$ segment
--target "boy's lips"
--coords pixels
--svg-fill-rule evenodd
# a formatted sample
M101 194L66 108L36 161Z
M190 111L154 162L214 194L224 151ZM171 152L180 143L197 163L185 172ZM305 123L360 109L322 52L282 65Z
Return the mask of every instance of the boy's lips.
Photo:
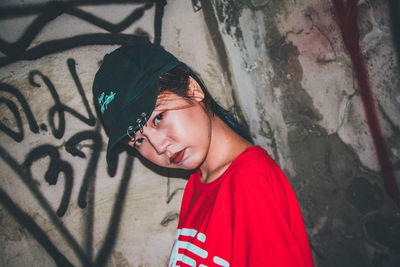
M176 164L180 163L181 162L183 158L185 153L185 149L182 150L173 154L170 158L170 162Z

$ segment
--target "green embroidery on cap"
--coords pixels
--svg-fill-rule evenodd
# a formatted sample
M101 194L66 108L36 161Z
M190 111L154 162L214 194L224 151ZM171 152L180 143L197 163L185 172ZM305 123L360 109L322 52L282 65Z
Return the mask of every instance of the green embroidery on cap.
M105 94L103 91L98 99L99 104L101 107L101 112L103 115L106 109L107 111L108 104L114 100L114 96L117 95L112 91L111 90L110 95L105 95Z

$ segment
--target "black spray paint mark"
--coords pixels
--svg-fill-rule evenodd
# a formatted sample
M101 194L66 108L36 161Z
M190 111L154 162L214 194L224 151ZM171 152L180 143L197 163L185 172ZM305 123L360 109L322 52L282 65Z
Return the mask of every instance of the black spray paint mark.
M143 37L120 33L142 18L146 11L156 5L154 24L154 43L161 44L162 19L164 12L165 0L146 1L122 0L113 1L84 1L54 2L36 5L26 5L22 7L0 8L0 18L14 18L34 14L40 14L15 43L9 43L0 39L0 51L6 55L0 59L0 67L21 60L31 60L72 48L90 45L126 45L134 42L143 41ZM128 183L131 177L133 162L133 157L127 157L106 235L97 255L93 258L94 210L94 204L96 172L102 145L102 139L98 129L94 131L86 131L80 132L71 137L65 144L66 151L75 156L86 158L85 154L79 150L83 141L92 140L91 152L79 192L78 201L79 208L87 208L86 234L83 249L59 219L67 211L71 198L71 194L74 183L74 174L72 165L61 158L58 147L48 144L44 144L32 149L27 155L24 162L20 164L0 145L0 157L17 175L26 186L31 194L37 201L75 254L82 266L105 266L110 257L118 235L119 226L127 193ZM54 137L61 139L65 132L66 127L65 112L69 113L89 126L94 126L96 122L75 69L75 63L73 59L68 59L67 63L86 110L87 116L81 114L61 102L58 92L49 78L41 72L34 70L29 73L29 82L34 87L40 87L43 83L47 88L55 104L48 110L48 123ZM47 41L32 47L32 42L47 24L62 14L69 14L109 32L105 33L84 34L62 39ZM17 220L21 225L25 227L54 260L57 266L72 266L68 259L62 254L36 222L16 204L12 200L4 190L0 187L0 202ZM26 100L16 87L0 82L0 90L11 94L17 99L18 103L4 97L0 97L0 104L6 105L13 115L17 126L17 130L8 127L0 121L0 129L15 141L20 142L24 139L24 131L22 125L22 118L17 105L19 103L28 121L30 129L34 134L39 132L39 126ZM39 189L37 184L33 178L31 169L37 160L48 157L50 160L43 179L51 186L57 185L59 175L63 174L65 180L63 193L56 212ZM75 6L88 4L95 5L109 3L138 3L144 5L135 9L119 23L114 24L79 9ZM47 130L47 125L42 123L40 129Z
M61 158L59 147L48 144L42 144L32 149L26 156L22 163L18 163L10 153L0 146L0 158L12 169L25 185L47 215L57 230L74 252L79 260L81 266L105 266L110 256L118 235L119 225L127 192L127 185L131 176L133 161L132 157L127 158L124 172L116 198L108 229L99 253L93 258L94 212L95 182L99 159L103 143L101 135L98 128L93 131L88 130L77 133L64 143L66 151L72 155L85 159L87 156L86 168L79 191L78 206L83 209L87 209L86 215L85 236L83 243L84 249L75 239L64 225L59 218L65 215L71 200L71 193L74 185L76 184L72 165ZM57 138L62 138L66 129L65 112L69 113L89 126L95 126L96 120L92 112L75 68L75 62L72 58L67 60L68 66L85 108L87 115L83 115L62 103L56 89L48 77L38 71L31 71L29 77L30 84L37 88L42 83L46 85L54 102L53 106L49 108L48 119L52 133ZM66 257L62 255L46 234L28 213L24 212L22 208L18 207L4 190L0 188L0 201L22 226L26 228L38 242L50 255L58 266L72 266ZM52 200L58 202L52 205L41 191L37 183L38 178L34 179L31 168L41 158L48 158L49 162L43 178L49 186L56 186L60 176L64 177L64 190L60 200ZM16 104L10 99L0 96L0 103L5 104L14 115L19 130L15 131L2 124L0 129L16 141L22 141L24 137L21 115ZM28 120L32 131L38 132L38 126L35 118L26 100L19 90L7 84L0 83L0 91L10 94L17 99ZM80 148L85 147L89 148L93 151L88 157ZM53 210L52 206L57 206L57 211ZM89 145L86 141L92 141ZM47 125L42 124L41 128Z
M83 178L79 193L78 199L78 203L79 207L83 209L87 207L87 202L89 202L89 206L87 211L86 232L85 246L87 255L90 261L92 261L93 255L93 239L94 217L94 210L95 182L97 166L102 146L102 137L98 131L84 131L78 133L73 136L66 142L65 147L67 152L74 156L77 156L81 158L86 158L86 155L80 150L77 147L82 141L91 140L93 141L91 147L92 151L93 151L87 164L86 170Z
M119 1L119 3L144 3L142 7L134 9L128 16L119 23L115 24L110 23L103 19L74 7L84 2L67 3L65 2L49 2L48 4L21 8L21 12L16 8L6 8L0 9L0 19L25 14L31 14L36 12L40 14L29 26L21 37L15 43L10 43L4 40L0 39L0 51L7 56L0 58L0 67L10 64L19 60L30 60L37 59L50 54L67 50L73 48L91 45L126 45L141 40L142 37L133 35L121 34L121 32L143 17L145 12L156 4L154 27L155 38L154 43L161 44L162 17L164 12L165 0L156 0L154 1ZM36 46L29 48L35 38L47 24L56 19L63 14L68 14L98 27L110 33L99 33L78 35L73 37L54 40L44 42ZM108 3L103 1L101 3Z
M65 116L65 112L67 112L89 126L94 126L96 122L96 119L92 112L88 101L76 71L74 59L68 59L67 64L78 91L87 114L86 116L82 114L62 103L56 89L50 79L39 71L35 70L29 73L29 81L32 86L37 87L42 86L34 79L39 76L43 82L47 87L55 104L48 110L48 122L54 136L59 139L63 137L66 125ZM4 103L12 113L17 123L18 131L15 131L2 122L0 122L0 130L12 138L15 142L21 142L24 138L24 129L23 131L21 116L16 104L11 100L4 97L0 97L0 104ZM16 97L24 112L29 124L30 129L34 133L39 133L39 127L31 109L24 96L20 93L18 89L10 85L0 82L0 91L9 93L13 96ZM55 125L55 116L57 115L58 126ZM47 129L46 125L42 124L40 127L43 129Z
M2 204L15 219L29 231L29 232L47 252L53 259L58 266L73 266L67 259L54 245L47 236L45 231L39 227L31 217L27 214L16 204L13 201L4 190L0 188L0 201Z
M66 151L70 153L71 155L76 156L83 158L87 158L83 152L76 148L77 145L83 141L92 139L93 143L92 148L93 152L89 160L87 167L80 190L78 200L78 204L80 208L85 208L87 204L86 197L88 189L89 182L96 177L96 173L98 161L100 154L102 146L102 139L101 135L97 132L93 131L85 131L78 133L71 137L65 144Z
M83 265L87 265L87 262L85 254L78 243L59 219L51 206L48 201L45 197L40 191L29 170L26 169L31 165L28 163L32 162L31 158L34 158L34 154L29 153L27 158L23 164L19 164L1 145L0 148L0 156L3 160L18 176L25 185L44 211L45 211L49 218L50 218L51 222L64 238L71 247ZM1 198L0 201L6 206L8 202L6 198L5 199ZM23 223L20 225L27 227L34 227L29 224L26 225ZM47 146L52 146L50 145L43 145L40 147ZM56 255L49 255L54 258ZM35 228L41 228L36 225ZM51 150L50 147L46 149ZM6 209L13 209L10 207ZM54 151L56 148L54 146ZM41 149L38 151L41 152ZM39 244L43 245L42 243Z
M0 92L5 92L10 94L16 98L21 106L24 112L29 124L30 130L34 133L39 133L39 127L35 118L24 96L14 87L10 85L0 82ZM24 135L23 127L20 123L21 117L19 113L18 109L14 102L3 97L2 98L1 102L6 104L7 106L13 114L16 120L17 120L18 132L14 131L8 127L2 122L0 122L0 129L17 142L22 142Z
M90 197L89 202L92 204L87 215L85 250L82 248L59 219L66 213L70 202L72 189L74 185L74 175L72 165L60 158L59 147L48 144L44 144L32 149L27 155L23 163L18 163L4 148L0 147L0 156L5 162L19 177L42 208L46 212L52 223L64 238L75 253L83 266L93 266L92 260L93 246L93 221L94 193ZM40 86L37 80L43 82L49 90L55 104L49 109L48 116L49 125L55 137L60 139L65 133L65 111L92 127L96 124L96 120L92 112L75 68L75 60L67 59L68 66L85 108L87 115L83 115L62 103L54 86L48 77L37 71L30 72L29 79L30 83L36 87ZM94 131L85 131L75 134L64 144L68 153L85 158L85 154L77 149L82 141L91 140L93 144L89 146L92 150L82 182L78 199L78 205L82 208L86 207L88 192L94 192L94 186L98 161L102 146L102 138L98 130ZM59 266L68 266L69 262L61 255L41 228L11 200L5 192L1 197L0 202L15 212L11 213L22 225L26 227L46 250ZM51 186L56 185L62 173L65 180L63 195L56 205L52 205L41 192L32 174L31 167L41 158L49 158L49 163L43 179ZM38 126L35 118L26 100L19 90L9 85L0 83L0 91L10 94L17 99L28 120L32 132L38 132ZM1 130L18 142L22 141L24 136L21 117L16 104L11 100L0 96L0 103L4 103L14 115L19 131L15 131L0 123ZM117 234L114 229L110 239L105 239L104 247L109 247L109 244L114 244L111 238ZM119 222L121 213L117 212L111 220ZM58 205L56 213L51 207ZM103 259L108 259L110 255L103 255ZM54 124L58 115L58 126Z
M112 214L109 220L109 224L104 241L95 260L92 260L93 246L93 217L94 193L89 197L89 203L92 203L92 208L87 217L85 248L85 252L75 239L57 217L48 201L40 191L34 179L30 170L34 162L44 157L50 157L50 162L44 178L49 185L56 185L61 171L66 179L64 193L57 212L57 216L63 216L68 206L74 179L71 165L67 162L61 159L57 147L47 144L35 148L29 152L24 162L20 164L3 148L0 145L0 156L13 170L18 175L47 214L57 229L64 238L75 253L83 266L105 266L110 256L118 235L119 225L127 193L128 183L131 177L133 162L133 157L129 156L126 161L118 192L117 192ZM61 254L45 233L28 214L15 204L5 191L0 188L0 202L21 225L26 228L55 261L58 266L72 266L68 260ZM86 194L89 188L94 189L94 184L99 154L100 154L102 141L99 131L84 131L76 134L68 140L66 144L67 148L71 154L86 157L75 147L84 140L93 140L92 151L82 184L80 190L79 198L86 204Z
M162 30L161 32L162 26L162 20L164 13L164 7L167 3L166 0L158 0L156 3L156 9L154 23L154 29L155 27L154 36L154 43L158 45L161 44L161 38Z
M102 246L99 250L97 257L94 262L93 266L105 266L111 254L113 248L117 239L120 221L122 214L127 194L128 185L130 180L133 166L133 157L128 156L126 160L122 178L120 183L119 190L117 197L115 201L106 236L104 240L105 240Z
M94 116L91 110L82 86L76 73L75 62L72 58L67 60L69 69L77 87L79 93L82 99L82 103L84 104L88 117L84 116L73 109L61 103L58 93L53 84L47 76L36 70L29 72L29 81L32 86L37 87L42 86L34 80L38 75L47 87L55 103L54 106L49 109L48 116L48 121L52 132L55 137L61 139L65 131L65 112L69 113L83 122L90 126L94 126L96 121ZM55 116L56 112L58 116L58 126L55 125Z
M44 177L46 182L50 185L56 185L59 177L60 173L63 173L65 178L65 186L63 195L61 201L57 210L57 216L62 217L66 211L70 200L73 183L73 173L72 166L68 163L62 160L59 153L58 148L54 146L44 144L46 145L41 145L35 148L29 152L23 164L22 164L25 171L27 177L32 177L31 168L34 162L47 156L49 157L50 161L49 165Z
M0 104L2 103L6 104L6 105L13 114L16 121L17 122L18 132L15 131L11 129L6 126L1 121L0 124L0 129L17 142L21 142L23 139L24 133L23 131L22 120L18 110L18 108L14 103L14 102L10 100L3 97L0 97Z

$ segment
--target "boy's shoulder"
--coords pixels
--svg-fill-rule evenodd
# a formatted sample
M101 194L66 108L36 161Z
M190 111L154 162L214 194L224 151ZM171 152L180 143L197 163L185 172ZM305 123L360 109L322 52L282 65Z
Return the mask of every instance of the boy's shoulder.
M259 146L255 146L249 148L240 155L235 160L232 165L230 171L226 180L229 184L232 191L236 194L242 196L243 194L248 196L253 195L262 195L266 197L273 195L284 203L285 180L287 179L279 167L269 155L266 150ZM275 192L272 195L271 192Z
M243 152L232 162L232 166L236 171L245 170L263 170L276 165L273 159L271 158L266 150L259 146L251 146Z

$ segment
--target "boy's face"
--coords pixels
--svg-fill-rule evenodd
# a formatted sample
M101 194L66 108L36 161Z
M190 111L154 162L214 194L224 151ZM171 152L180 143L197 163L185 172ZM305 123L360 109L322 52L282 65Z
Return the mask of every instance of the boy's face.
M141 132L139 130L135 135L135 139L130 140L129 145L136 148L142 156L159 166L170 168L176 168L190 170L199 167L206 157L209 149L211 137L211 120L210 116L203 108L201 102L205 96L201 93L192 92L192 101L190 101L170 92L163 93L158 97L156 107Z

